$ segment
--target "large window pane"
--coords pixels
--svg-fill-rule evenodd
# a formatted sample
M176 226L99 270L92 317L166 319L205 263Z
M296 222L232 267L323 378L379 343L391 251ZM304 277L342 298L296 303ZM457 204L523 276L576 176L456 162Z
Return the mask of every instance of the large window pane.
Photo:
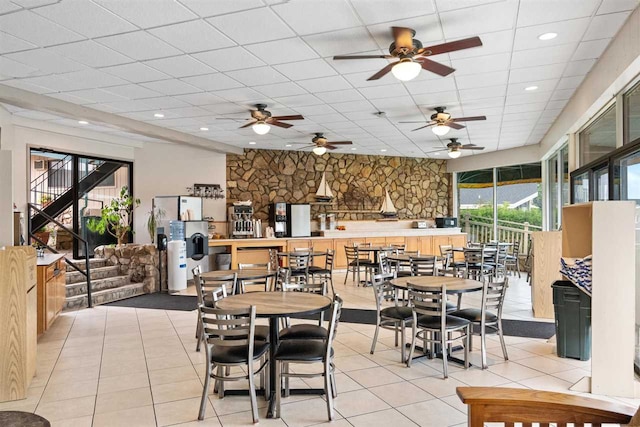
M555 155L548 160L548 166L549 198L549 215L550 213L549 224L551 230L557 230L559 226L559 196L560 198L559 186L558 167L559 155Z
M624 104L625 132L624 143L626 143L634 141L640 137L640 83L631 88L624 97Z
M561 189L562 187L561 196L561 204L562 206L570 204L570 190L569 181L570 177L569 170L569 149L567 144L561 150L560 157L561 155L561 176Z
M604 201L609 199L609 181L608 166L604 167L594 171L594 177L595 185L594 189L595 193L594 195L594 199L600 201Z
M616 134L615 111L615 106L612 106L594 122L579 134L580 160L580 166L585 165L616 149Z
M589 202L589 176L588 172L585 172L573 178L573 202L576 203Z
M467 239L474 242L487 242L494 239L493 232L493 169L485 169L481 170L458 173L458 182L459 218L462 231L468 233Z

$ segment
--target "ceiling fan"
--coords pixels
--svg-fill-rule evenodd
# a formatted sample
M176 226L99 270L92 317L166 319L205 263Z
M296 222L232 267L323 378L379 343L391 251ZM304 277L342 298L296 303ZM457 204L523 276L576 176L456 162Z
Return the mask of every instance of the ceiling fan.
M426 122L427 124L412 130L413 131L419 130L428 127L434 126L432 129L433 133L439 136L443 136L447 134L451 128L459 130L466 127L457 123L457 122L486 120L486 116L478 116L468 117L452 118L450 113L445 112L445 107L435 107L436 114L431 115L430 120ZM423 121L402 121L398 123L426 123Z
M448 154L450 158L458 158L461 154L461 150L484 150L485 147L474 145L476 144L468 144L462 145L462 143L458 142L458 138L450 138L451 142L447 144ZM434 153L442 151L442 149L438 149L440 150L435 150L425 153L426 154Z
M401 27L391 27L394 39L389 48L390 55L344 55L334 56L333 60L360 59L384 59L399 58L399 61L389 64L366 80L376 80L384 76L390 71L398 80L408 81L418 76L420 70L424 69L442 76L446 76L455 71L455 69L428 59L429 56L475 47L482 46L481 40L478 36L427 47L423 47L422 43L418 40L413 38L416 33L414 29Z
M272 116L271 112L266 110L267 106L266 104L255 104L256 110L250 110L252 119L247 119L249 122L240 127L240 129L252 126L252 128L256 134L263 135L269 132L271 125L283 128L289 128L294 125L282 122L281 120L302 120L305 118L301 115ZM217 118L220 120L240 120L233 118Z
M302 148L313 147L313 152L317 155L321 155L325 154L327 150L333 150L337 149L336 145L351 145L353 141L335 141L329 142L325 136L320 132L316 132L314 137L312 139L312 144Z

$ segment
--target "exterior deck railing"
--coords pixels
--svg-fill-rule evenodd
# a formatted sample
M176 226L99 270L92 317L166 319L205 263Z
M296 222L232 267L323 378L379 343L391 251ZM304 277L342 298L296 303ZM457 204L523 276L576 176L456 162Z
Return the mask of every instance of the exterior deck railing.
M461 227L463 232L467 233L469 241L480 242L484 242L495 241L511 243L519 243L520 251L520 255L525 257L528 252L530 236L533 231L541 231L541 226L532 225L527 222L522 223L503 220L498 220L497 232L497 236L493 236L493 225L488 218L474 216L464 213L461 217Z

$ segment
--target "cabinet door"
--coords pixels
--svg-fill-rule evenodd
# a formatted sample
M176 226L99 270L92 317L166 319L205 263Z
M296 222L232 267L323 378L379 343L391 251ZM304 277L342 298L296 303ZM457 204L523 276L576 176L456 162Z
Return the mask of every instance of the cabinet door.
M405 237L386 237L385 240L385 245L387 246L394 245L403 246L401 245L406 245Z
M288 242L287 248L289 252L293 252L297 249L308 249L312 246L312 242L311 240L301 239L297 239L295 240L288 240L287 244Z
M56 304L57 306L57 283L54 277L45 283L45 312L46 316L45 320L46 328L48 329L52 323L57 313Z
M366 243L370 243L373 246L385 246L386 242L386 238L384 237L371 237L365 239Z
M26 375L27 385L30 384L31 380L35 374L36 368L37 340L38 331L37 330L37 313L38 309L37 304L37 288L33 287L27 294L26 321L26 355L27 359L26 364Z
M443 245L450 245L450 238L447 234L447 236L433 236L433 254L436 255L441 256L440 246Z
M419 239L419 246L420 254L423 255L434 255L433 250L433 240L431 236L421 236Z
M64 272L65 271L61 271L56 278L57 282L57 301L56 308L58 313L61 312L64 307L65 302L66 298L66 276Z
M347 263L345 250L345 246L352 246L350 239L333 239L335 252L334 265L335 268L347 268Z
M333 239L319 239L313 241L313 246L314 252L327 252L327 250L334 250L334 244ZM326 260L326 256L319 256L313 258L312 265L324 268ZM334 266L335 264L335 257L334 259ZM343 250L344 253L344 247Z
M450 237L451 245L454 247L467 247L467 236L465 232L461 234L451 235ZM464 261L464 253L460 252L454 252L454 261Z
M420 250L419 243L419 238L417 237L406 237L405 240L405 249L408 251L418 251Z

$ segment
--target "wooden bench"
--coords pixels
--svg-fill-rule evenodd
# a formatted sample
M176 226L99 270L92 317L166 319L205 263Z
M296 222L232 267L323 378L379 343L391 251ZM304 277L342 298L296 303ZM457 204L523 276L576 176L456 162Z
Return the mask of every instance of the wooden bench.
M468 405L468 427L483 427L485 422L501 422L507 427L514 427L515 423L520 423L524 427L531 427L535 422L541 427L549 427L550 423L554 423L559 427L566 427L570 422L576 427L583 427L587 424L597 427L604 423L618 424L633 426L640 426L640 419L632 419L637 409L623 404L568 394L526 389L483 387L459 387L455 390L462 402Z

